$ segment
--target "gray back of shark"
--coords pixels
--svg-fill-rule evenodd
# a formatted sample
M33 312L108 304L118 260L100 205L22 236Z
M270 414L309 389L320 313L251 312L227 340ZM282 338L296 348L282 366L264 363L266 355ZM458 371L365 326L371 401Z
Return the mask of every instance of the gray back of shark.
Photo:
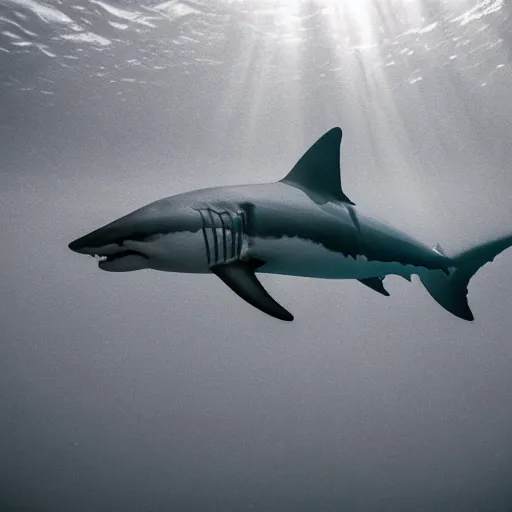
M360 213L342 189L340 173L340 148L342 133L341 128L332 128L314 143L284 178L276 183L202 189L158 200L80 238L69 244L70 249L80 253L99 256L99 267L104 271L123 272L148 268L169 272L214 273L242 298L265 313L282 320L293 320L293 316L270 296L255 276L257 272L329 279L354 279L384 295L389 295L382 283L386 275L398 275L410 280L411 274L418 274L429 292L439 304L458 317L468 320L474 319L467 302L467 287L469 280L480 267L512 244L512 236L488 242L451 258L438 246L432 248L404 233Z

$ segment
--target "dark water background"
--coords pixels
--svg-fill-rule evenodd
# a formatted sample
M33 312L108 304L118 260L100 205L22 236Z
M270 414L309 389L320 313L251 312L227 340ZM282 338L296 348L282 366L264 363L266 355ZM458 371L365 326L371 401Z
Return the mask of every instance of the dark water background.
M153 273L108 274L66 248L69 241L157 198L204 186L270 181L283 177L310 143L332 126L343 127L342 168L344 190L361 208L432 244L439 241L448 253L512 230L512 77L511 73L512 23L510 2L496 0L206 1L140 2L0 0L0 511L54 512L267 511L507 512L512 509L512 254L509 250L479 272L470 285L469 300L477 320L468 324L447 314L416 281L387 278L388 299L356 283L262 276L266 288L297 317L292 324L278 323L246 305L214 277Z

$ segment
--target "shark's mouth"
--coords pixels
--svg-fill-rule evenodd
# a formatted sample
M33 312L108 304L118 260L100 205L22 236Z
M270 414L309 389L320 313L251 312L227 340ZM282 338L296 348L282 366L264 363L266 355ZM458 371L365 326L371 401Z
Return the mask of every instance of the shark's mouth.
M110 264L111 263L127 257L132 256L140 257L144 259L150 259L146 255L140 252L131 249L129 250L125 250L113 253L101 255L102 254L94 254L94 257L97 262L100 268L106 264Z

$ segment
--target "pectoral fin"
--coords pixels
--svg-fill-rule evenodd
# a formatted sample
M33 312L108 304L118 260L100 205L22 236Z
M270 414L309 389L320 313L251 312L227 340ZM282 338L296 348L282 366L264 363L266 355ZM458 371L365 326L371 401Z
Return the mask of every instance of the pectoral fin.
M211 266L211 271L215 274L238 295L248 303L269 315L281 320L290 321L294 319L293 315L276 302L268 293L260 283L255 274L255 270L264 263L260 261L256 260L247 261L237 260L232 262Z
M376 277L372 278L367 278L358 280L359 282L372 289L382 294L383 295L388 296L390 295L388 291L384 288L383 282L383 278L379 277Z

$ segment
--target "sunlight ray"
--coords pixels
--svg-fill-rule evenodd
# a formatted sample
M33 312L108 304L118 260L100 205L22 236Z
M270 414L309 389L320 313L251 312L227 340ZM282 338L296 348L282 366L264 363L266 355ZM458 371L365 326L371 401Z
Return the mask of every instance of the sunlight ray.
M236 116L242 116L246 144L251 145L262 124L272 115L272 106L279 102L280 111L302 112L302 121L289 128L289 136L299 148L313 115L317 121L340 123L347 118L354 138L373 142L371 154L376 169L398 185L408 182L408 199L418 205L426 204L428 194L415 167L415 146L403 117L403 97L421 113L429 106L421 91L427 80L430 97L443 96L441 88L451 87L431 80L434 70L447 67L464 82L478 86L485 85L486 79L503 72L507 60L500 42L499 34L491 32L486 19L502 8L503 0L445 0L434 10L426 0L362 0L354 1L322 0L226 0L226 5L242 16L248 32L241 39L232 79L219 106L217 129L229 131ZM446 124L441 115L436 126L429 124L421 127L434 145L449 145L455 141L454 135L446 132ZM331 99L329 105L323 102L321 93L324 83L335 87L339 101ZM304 97L317 96L316 113L306 111ZM342 109L348 104L353 105L351 118ZM496 62L488 72L485 63L491 59ZM457 100L456 90L449 93Z

